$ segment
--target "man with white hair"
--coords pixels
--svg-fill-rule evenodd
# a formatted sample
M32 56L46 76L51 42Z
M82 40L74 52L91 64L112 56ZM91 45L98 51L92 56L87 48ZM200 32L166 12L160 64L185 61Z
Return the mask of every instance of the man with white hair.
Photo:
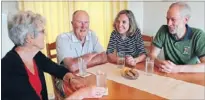
M159 29L153 42L152 49L150 54L151 58L155 60L155 65L160 68L159 69L160 71L168 73L189 72L193 72L204 71L205 63L205 41L204 43L205 37L205 32L197 28L195 28L191 27L187 24L191 16L191 10L189 6L186 3L182 2L177 2L172 4L171 5L167 12L167 25L164 25ZM157 57L163 47L164 50L165 60L161 60L157 59Z
M81 58L85 61L88 67L106 63L107 62L107 58L106 54L103 49L103 48L99 42L98 38L97 37L94 32L89 29L89 17L88 13L82 10L78 10L73 13L73 17L71 23L73 27L73 31L64 33L59 35L56 42L57 54L58 61L61 65L62 64L71 71L74 72L78 70L79 68L78 63L78 59ZM70 94L66 92L67 90L67 86L61 81L63 80L59 80L55 82L57 86L63 95L66 97L66 96Z

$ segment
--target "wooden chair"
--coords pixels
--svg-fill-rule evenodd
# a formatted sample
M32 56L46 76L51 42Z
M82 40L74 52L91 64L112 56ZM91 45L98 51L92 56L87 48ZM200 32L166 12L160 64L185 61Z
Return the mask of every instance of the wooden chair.
M57 55L56 54L52 54L51 52L52 50L56 50L56 42L52 42L54 43L48 43L46 44L47 54L48 58L52 59L56 59L57 57ZM55 84L55 77L53 76L51 76L54 90L55 98L55 100L63 100L63 98L60 94Z
M57 58L57 55L55 54L51 54L52 49L53 50L56 50L56 42L52 42L54 43L48 43L46 44L47 54L48 58L53 59Z
M149 53L151 51L151 47L153 39L153 36L143 35L142 34L142 39L144 42L145 48L147 53Z

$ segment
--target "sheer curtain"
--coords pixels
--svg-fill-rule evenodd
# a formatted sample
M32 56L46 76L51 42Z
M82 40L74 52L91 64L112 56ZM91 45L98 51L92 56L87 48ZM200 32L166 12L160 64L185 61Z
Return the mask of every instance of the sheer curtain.
M80 2L79 1L73 2L68 2L64 1L60 2L52 2L54 1L47 2L49 1L39 2L22 1L17 3L19 3L19 10L27 11L28 10L38 13L44 16L45 17L47 22L46 27L46 43L48 43L55 42L58 35L64 32L68 32L72 30L71 19L72 21L72 15L74 11L79 10L83 10L87 11L90 17L90 29L94 31L98 37L100 42L104 48L106 50L110 35L113 29L112 25L115 17L118 12L123 9L127 9L127 3L126 1L120 2L113 1L107 2L84 2L86 1ZM52 82L50 77L47 73L46 75L46 79L49 96L53 94ZM45 49L41 51L46 54L46 49Z

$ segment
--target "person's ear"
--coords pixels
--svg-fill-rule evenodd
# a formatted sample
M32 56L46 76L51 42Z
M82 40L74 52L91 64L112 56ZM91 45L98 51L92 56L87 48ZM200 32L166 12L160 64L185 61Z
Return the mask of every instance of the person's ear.
M28 43L32 43L34 38L34 36L30 34L27 34L26 37L25 42Z
M187 24L189 20L189 17L185 17L184 19L184 23Z

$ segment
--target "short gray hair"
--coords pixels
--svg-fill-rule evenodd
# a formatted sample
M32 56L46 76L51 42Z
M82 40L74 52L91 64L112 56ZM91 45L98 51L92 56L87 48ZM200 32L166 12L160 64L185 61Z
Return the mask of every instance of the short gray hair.
M36 14L30 11L22 11L20 12L15 15L14 16L12 20L12 24L11 28L9 32L9 37L15 45L20 46L24 45L25 43L26 38L28 34L30 34L34 36L35 39L38 36L39 32L38 28L42 27L41 25L45 26L45 18L40 15L41 14Z
M190 18L191 16L191 9L189 5L184 2L176 2L172 4L171 4L169 8L169 9L175 6L178 6L180 8L180 12L181 16L185 17L183 16Z

